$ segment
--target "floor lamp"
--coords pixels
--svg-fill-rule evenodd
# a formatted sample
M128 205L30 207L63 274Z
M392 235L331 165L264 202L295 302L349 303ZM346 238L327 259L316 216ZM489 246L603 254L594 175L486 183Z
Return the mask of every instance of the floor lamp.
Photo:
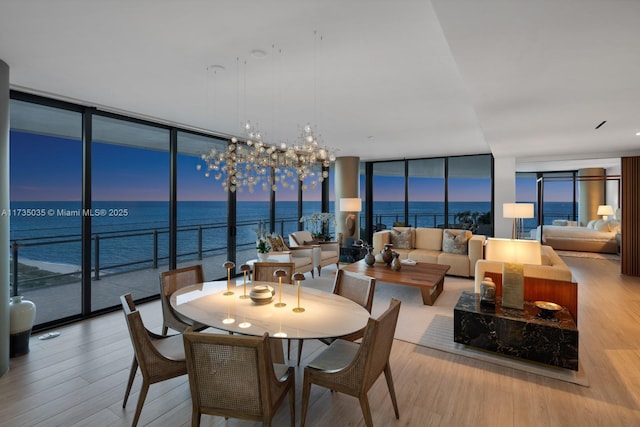
M523 231L523 219L528 218L534 218L534 207L533 203L503 203L503 218L513 218L511 239L520 239Z

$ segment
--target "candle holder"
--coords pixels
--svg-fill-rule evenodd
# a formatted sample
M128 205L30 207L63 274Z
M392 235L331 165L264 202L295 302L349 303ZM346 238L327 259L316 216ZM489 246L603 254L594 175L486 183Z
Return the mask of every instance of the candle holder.
M295 307L292 311L297 313L301 313L305 311L305 309L300 306L301 286L301 281L305 280L305 278L304 274L300 273L295 273L293 277L294 280L297 281L297 307Z
M244 276L243 281L243 293L244 294L239 297L241 299L245 299L249 298L249 294L248 296L246 292L247 279L247 275L250 270L250 266L246 264L242 264L240 268L243 273Z
M279 302L274 305L276 307L285 307L286 305L287 304L282 302L282 278L286 276L287 274L286 270L279 269L274 272L274 276L278 278L279 286Z
M223 268L227 269L227 291L223 295L227 296L234 295L234 292L231 291L231 286L230 282L231 280L230 273L233 268L235 268L235 263L230 261L228 261L223 264Z

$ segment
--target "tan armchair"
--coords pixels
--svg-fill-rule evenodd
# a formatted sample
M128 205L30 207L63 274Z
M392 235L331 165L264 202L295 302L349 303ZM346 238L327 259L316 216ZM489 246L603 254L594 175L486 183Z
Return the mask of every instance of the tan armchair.
M305 273L310 272L314 278L314 258L315 260L314 250L319 252L319 248L307 247L290 247L286 244L280 235L275 235L269 238L269 243L272 248L271 252L269 252L269 261L274 260L280 262L293 262L295 266L295 272Z
M183 287L204 282L204 274L200 264L181 268L167 271L160 273L159 278L161 303L163 318L162 335L167 335L168 327L178 332L183 332L187 327L192 326L194 330L199 331L207 328L207 326L192 321L181 316L173 310L169 302L172 294Z
M320 249L315 251L314 252L314 265L318 272L319 276L321 275L321 267L335 263L337 268L339 266L340 252L340 246L338 242L329 242L315 241L309 231L304 230L289 234L289 246L292 248L310 246Z

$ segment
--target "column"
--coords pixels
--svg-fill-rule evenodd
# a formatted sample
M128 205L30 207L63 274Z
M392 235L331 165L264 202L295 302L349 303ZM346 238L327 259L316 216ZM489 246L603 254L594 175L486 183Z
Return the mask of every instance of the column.
M602 218L597 215L598 206L604 204L605 198L605 170L602 168L586 168L578 170L578 176L587 178L579 181L579 204L578 221L580 226L586 226L590 220ZM594 179L587 179L593 177ZM597 177L601 179L595 179Z
M360 212L340 212L340 198L360 198L359 177L359 165L360 161L359 157L351 156L344 157L338 157L335 162L334 185L335 204L334 209L336 217L336 238L341 232L343 237L342 247L350 247L354 240L359 239L360 226ZM355 232L352 234L347 230L346 222L349 214L355 214Z
M515 192L516 170L516 166L515 157L506 157L500 158L498 157L494 159L494 237L503 238L510 238L513 223L512 219L503 217L503 204L516 202Z
M0 59L0 376L4 375L9 369L9 300L10 296L9 289L10 277L9 260L10 254L9 247L10 243L9 236L9 217L8 212L9 208L9 66Z

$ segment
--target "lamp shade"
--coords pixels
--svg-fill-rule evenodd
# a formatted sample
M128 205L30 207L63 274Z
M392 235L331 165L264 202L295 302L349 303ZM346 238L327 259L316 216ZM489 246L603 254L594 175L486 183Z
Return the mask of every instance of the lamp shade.
M597 211L597 215L602 216L607 216L614 215L614 211L611 205L599 205Z
M361 208L362 202L361 198L340 198L340 211L345 212L361 212Z
M509 239L489 238L486 243L485 250L485 260L511 263L541 265L541 247L540 242L533 240L517 240Z
M503 218L534 218L534 203L503 203Z

